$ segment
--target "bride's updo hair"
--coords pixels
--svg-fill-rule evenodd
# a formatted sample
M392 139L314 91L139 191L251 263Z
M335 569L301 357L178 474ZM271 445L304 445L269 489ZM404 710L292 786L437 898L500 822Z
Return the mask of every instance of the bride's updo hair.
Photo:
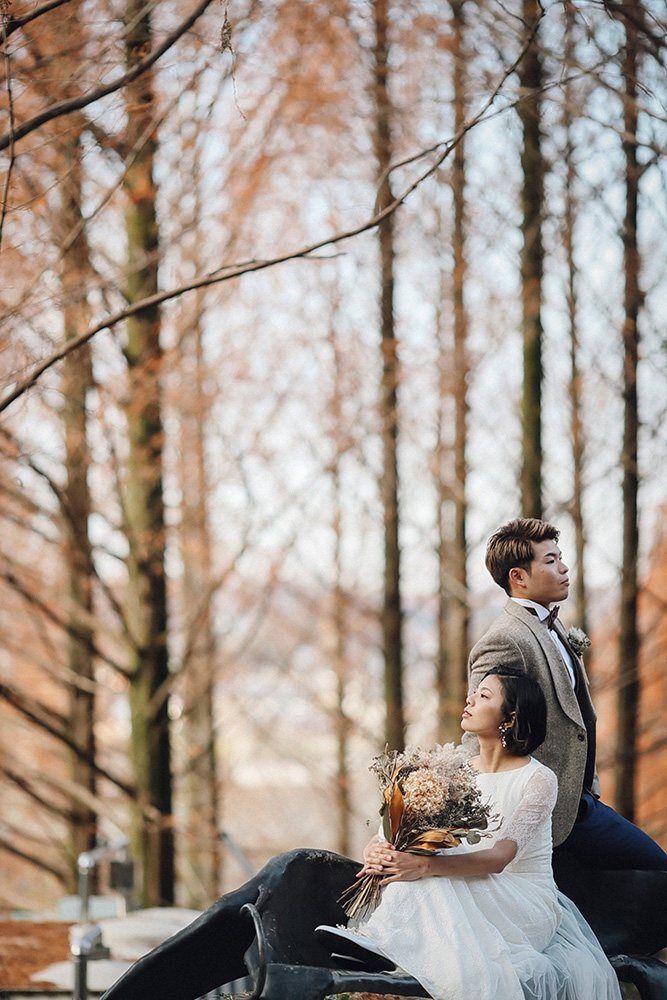
M512 667L497 666L489 670L484 676L497 676L502 686L504 698L502 708L503 716L509 722L504 734L506 747L512 755L519 756L529 755L545 741L547 730L547 709L545 697L539 684L529 674Z

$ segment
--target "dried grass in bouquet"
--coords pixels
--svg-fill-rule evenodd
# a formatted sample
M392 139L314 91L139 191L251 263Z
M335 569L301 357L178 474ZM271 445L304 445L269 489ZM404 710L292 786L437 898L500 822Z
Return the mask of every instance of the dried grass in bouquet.
M402 752L388 750L374 758L369 769L377 775L380 785L382 800L380 811L384 836L395 849L425 855L437 853L456 846L463 840L475 844L484 836L491 819L489 806L482 802L481 793L475 781L475 773L468 765L468 750L450 743L436 746L432 751L423 751L417 747L409 746ZM344 892L340 900L349 919L361 919L370 914L379 902L382 890L380 874L367 874Z

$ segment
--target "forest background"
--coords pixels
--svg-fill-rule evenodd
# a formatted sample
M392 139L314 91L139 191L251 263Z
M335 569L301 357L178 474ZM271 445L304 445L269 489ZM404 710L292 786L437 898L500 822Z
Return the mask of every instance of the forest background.
M128 834L140 866L139 901L203 907L281 849L309 845L357 855L377 808L368 763L385 745L458 740L468 649L505 600L482 566L486 538L513 515L543 516L559 525L574 584L562 616L594 639L586 660L600 717L599 761L605 798L667 846L667 611L667 356L665 7L662 2L496 0L2 0L2 112L0 492L0 818L1 908L46 909L75 886L77 855L101 841Z

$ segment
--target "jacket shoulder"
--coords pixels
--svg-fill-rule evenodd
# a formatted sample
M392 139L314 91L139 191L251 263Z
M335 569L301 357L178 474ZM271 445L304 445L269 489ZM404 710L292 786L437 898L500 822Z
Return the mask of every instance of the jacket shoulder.
M483 634L474 645L477 646L491 640L501 639L505 637L515 640L523 636L534 637L529 624L522 616L524 609L518 605L507 603L499 613L491 622Z
M506 606L490 624L486 631L471 649L468 664L471 683L477 683L480 673L499 665L511 666L530 673L534 672L536 665L542 659L539 640L532 630L530 621L522 620L522 613L526 610L518 606Z

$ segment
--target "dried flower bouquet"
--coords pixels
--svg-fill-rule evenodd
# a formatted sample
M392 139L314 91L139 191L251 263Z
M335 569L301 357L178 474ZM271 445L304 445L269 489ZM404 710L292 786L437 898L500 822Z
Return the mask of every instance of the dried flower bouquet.
M484 836L490 821L490 807L482 802L481 793L475 781L475 773L468 765L468 752L466 748L449 743L437 746L429 752L410 745L402 752L388 750L374 758L370 768L378 777L382 798L380 811L384 836L396 849L421 854L433 854L458 845L464 839L470 843L476 843ZM382 875L367 874L343 893L341 900L344 909L350 919L361 919L370 914L380 901Z

